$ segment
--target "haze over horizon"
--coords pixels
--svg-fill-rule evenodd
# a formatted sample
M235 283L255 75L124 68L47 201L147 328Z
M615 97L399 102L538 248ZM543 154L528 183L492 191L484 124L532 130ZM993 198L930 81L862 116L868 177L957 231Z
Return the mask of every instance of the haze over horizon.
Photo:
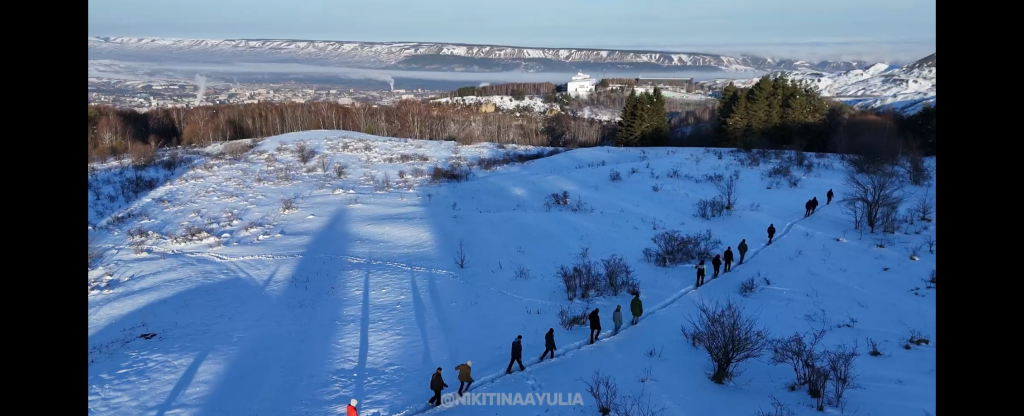
M299 0L283 3L266 0L222 0L215 3L184 0L171 4L116 0L89 0L89 35L94 36L117 36L222 39L277 39L385 42L440 42L531 47L628 49L752 55L807 60L857 60L873 62L909 62L936 52L936 4L929 0L867 0L855 3L823 3L810 0L780 0L766 3L755 0L737 0L715 3L657 0L636 4L615 3L608 0L547 2L536 0L525 0L512 4L483 3L454 0L443 5L409 0L380 0L365 4L319 0Z

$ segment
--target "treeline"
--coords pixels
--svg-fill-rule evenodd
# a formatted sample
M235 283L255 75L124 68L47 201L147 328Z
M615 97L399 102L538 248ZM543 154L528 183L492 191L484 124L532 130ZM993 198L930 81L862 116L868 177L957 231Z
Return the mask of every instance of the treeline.
M652 93L644 92L638 95L632 88L622 110L615 141L615 145L621 147L650 146L664 146L669 144L669 122L665 106L665 100L659 88L655 87Z
M557 89L555 84L548 82L541 83L510 83L482 86L472 86L462 87L449 93L449 98L469 96L511 96L519 101L527 95L544 96Z
M700 101L665 99L664 104L666 112L673 116L671 120L671 125L689 125L710 122L715 113L716 101L710 100ZM627 91L621 90L604 90L595 92L583 97L567 97L565 107L579 111L587 107L595 109L613 110L617 112L621 111L625 106L631 90Z
M145 112L89 105L89 161L127 155L140 145L163 146L189 145L204 146L217 142L270 136L299 131L320 129L357 131L381 136L430 140L451 140L466 144L482 142L544 146L554 143L584 147L595 146L614 138L614 126L596 120L559 118L553 122L538 114L484 113L458 106L407 100L391 106L347 105L326 102L304 103L269 103L205 106L190 108L155 109Z
M886 147L885 151L898 151L909 149L929 155L935 155L935 109L930 107L909 117L894 113L879 113L855 110L851 107L823 98L811 88L783 77L772 78L764 76L750 88L738 88L730 84L724 89L717 108L716 125L712 130L697 132L693 141L712 142L716 145L748 149L761 148L791 149L808 151L845 153L866 151L866 147L872 147L874 151L881 151L880 147Z

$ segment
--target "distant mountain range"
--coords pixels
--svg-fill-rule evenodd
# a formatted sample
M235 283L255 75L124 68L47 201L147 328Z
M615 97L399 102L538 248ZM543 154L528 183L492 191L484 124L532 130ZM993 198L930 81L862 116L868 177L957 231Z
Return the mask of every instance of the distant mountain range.
M831 61L813 62L742 55L736 57L716 54L626 50L569 48L546 48L419 42L381 42L238 39L213 40L127 37L99 37L89 36L89 60L162 61L217 63L247 62L252 63L298 63L378 69L474 72L524 71L529 72L570 72L575 71L596 72L727 71L731 72L795 70L835 72L866 68L872 63L856 61Z

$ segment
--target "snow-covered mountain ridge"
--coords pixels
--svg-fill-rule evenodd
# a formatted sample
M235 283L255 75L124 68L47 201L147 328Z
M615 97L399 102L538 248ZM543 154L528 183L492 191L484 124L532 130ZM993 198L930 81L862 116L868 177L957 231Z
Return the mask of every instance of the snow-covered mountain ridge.
M551 48L421 42L380 42L247 39L188 39L88 36L90 59L123 59L127 56L142 58L150 54L159 54L165 57L171 52L176 59L231 60L243 59L250 62L293 62L297 60L372 68L388 68L412 70L469 71L481 72L515 70L538 71L641 69L648 71L667 70L708 70L747 71L798 70L839 71L865 67L870 63L855 61L833 61L809 62L800 60L767 58L745 55L734 57L719 54L574 48Z

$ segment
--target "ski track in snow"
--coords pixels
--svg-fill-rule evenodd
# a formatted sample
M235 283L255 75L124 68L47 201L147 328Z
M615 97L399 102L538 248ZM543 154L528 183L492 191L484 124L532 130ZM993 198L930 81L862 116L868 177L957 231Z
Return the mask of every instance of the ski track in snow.
M475 391L481 386L487 386L507 377L514 377L521 373L525 375L532 390L537 390L536 381L531 374L534 367L543 363L537 358L522 360L526 369L521 372L516 372L513 365L513 373L507 374L503 371L480 378L476 378L473 384ZM597 341L592 344L588 340L575 342L565 347L559 347L559 357L551 358L547 362L560 362L574 356L573 352L582 350L592 345L599 345L600 341L608 339L608 335L614 330L602 330ZM639 318L640 322L673 304L688 294L694 292L697 288L692 285L673 295L652 308L644 310L644 314ZM454 405L433 407L429 405L424 405L413 409L409 409L395 414L394 416L412 416L426 414L435 414L455 406ZM797 223L811 217L801 217L786 224L781 231L773 239L773 244L786 237ZM744 263L732 266L732 272L748 264L762 251L770 245L765 242L760 247L749 251ZM618 334L611 336L619 336L636 325L623 325ZM447 401L455 401L456 392L443 394ZM715 282L718 278L708 281L705 285ZM720 274L720 278L725 276Z

